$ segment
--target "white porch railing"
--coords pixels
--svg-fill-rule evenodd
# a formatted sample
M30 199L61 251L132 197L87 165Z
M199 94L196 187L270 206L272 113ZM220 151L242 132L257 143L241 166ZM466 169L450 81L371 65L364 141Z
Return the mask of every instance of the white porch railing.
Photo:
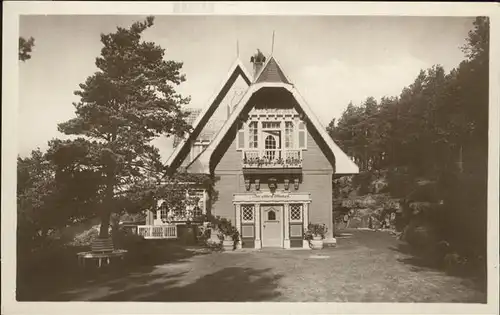
M243 168L285 168L283 167L292 168L302 168L302 151L295 149L247 149L242 151Z
M177 238L177 225L143 225L138 227L138 235L142 236L146 239L173 239Z

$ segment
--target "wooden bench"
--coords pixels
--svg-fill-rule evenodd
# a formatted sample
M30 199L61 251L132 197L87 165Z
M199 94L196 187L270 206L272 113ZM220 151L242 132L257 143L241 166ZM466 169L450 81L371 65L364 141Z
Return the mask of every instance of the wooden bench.
M103 260L104 261L108 264L110 264L111 260L111 258L119 258L123 260L125 255L127 252L127 250L115 250L111 252L95 252L91 251L87 252L81 252L77 254L79 266L85 268L86 262L86 260L90 260L94 259L98 260L98 269L99 267L100 269L103 264Z
M91 247L91 251L87 252L81 252L77 254L79 267L80 266L85 268L86 260L91 260L95 259L98 260L98 268L102 267L104 261L108 264L110 264L112 258L119 258L123 261L125 254L128 252L125 250L115 250L114 248L112 239L109 237L107 238L98 238L93 241Z

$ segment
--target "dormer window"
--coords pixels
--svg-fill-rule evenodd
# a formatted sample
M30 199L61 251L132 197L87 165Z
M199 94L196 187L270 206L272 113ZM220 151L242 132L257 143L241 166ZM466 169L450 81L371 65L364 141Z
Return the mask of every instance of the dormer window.
M190 156L191 161L195 159L197 156L203 152L203 150L207 148L210 142L208 141L195 141L191 147Z
M251 121L246 124L240 123L237 128L237 134L236 145L238 150L247 149L272 149L300 149L305 150L307 147L307 132L304 121L285 121L283 126L279 121Z
M302 168L302 151L306 150L307 142L307 129L305 124L300 118L297 112L292 109L253 109L246 117L241 119L236 127L236 149L241 152L242 156L243 168L278 168L282 167L291 168Z

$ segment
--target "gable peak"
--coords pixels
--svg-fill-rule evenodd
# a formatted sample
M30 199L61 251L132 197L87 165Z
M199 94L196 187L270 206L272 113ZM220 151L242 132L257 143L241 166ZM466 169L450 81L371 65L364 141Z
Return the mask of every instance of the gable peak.
M269 82L282 83L291 84L291 82L282 69L282 68L274 56L271 55L267 60L266 64L263 64L260 70L254 77L254 83Z

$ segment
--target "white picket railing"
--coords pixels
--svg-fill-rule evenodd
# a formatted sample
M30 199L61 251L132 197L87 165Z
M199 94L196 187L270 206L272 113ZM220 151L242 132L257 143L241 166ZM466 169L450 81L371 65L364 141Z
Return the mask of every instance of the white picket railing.
M173 239L177 238L177 226L172 224L173 225L146 225L138 226L138 235L142 236L146 239Z

